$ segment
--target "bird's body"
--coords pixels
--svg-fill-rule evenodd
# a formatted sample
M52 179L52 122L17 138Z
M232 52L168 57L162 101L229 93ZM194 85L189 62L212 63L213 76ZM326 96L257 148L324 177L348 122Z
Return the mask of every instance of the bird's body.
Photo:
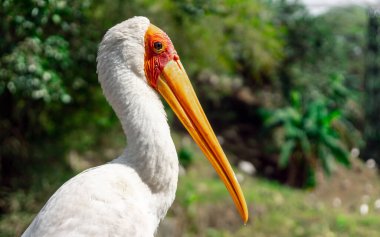
M111 163L92 169L85 171L67 182L55 193L44 207L24 234L24 236L55 236L59 237L74 236L152 236L158 224L158 219L157 214L152 211L155 206L153 200L155 199L153 194L140 178L134 170L121 164ZM128 222L132 219L137 222ZM82 213L81 210L88 210ZM140 225L145 227L140 229Z
M162 87L161 76L153 83L146 65L147 61L147 34L154 29L152 35L161 37L160 32L151 26L149 20L143 17L134 17L115 26L106 33L99 48L97 69L101 86L108 101L112 106L120 120L128 142L127 147L121 156L107 164L86 170L68 181L50 198L23 235L24 237L63 236L153 236L159 224L174 200L178 177L178 160L174 144L172 140L163 105L157 93L152 87L157 83L161 94L168 96ZM176 65L180 66L177 55L169 40L165 50L171 54L169 60L176 61ZM187 129L194 124L186 120L184 123ZM169 97L168 102L172 107L177 105ZM170 78L170 71L166 72L164 65L165 76ZM229 175L229 170L216 171ZM227 183L231 182L234 186L236 181L228 179ZM157 70L157 63L152 67ZM237 196L236 200L240 201L241 197Z
M135 100L130 101L130 107L134 108L139 105L140 110L125 111L128 115L121 117L123 127L128 135L128 147L120 157L109 163L85 171L68 181L54 194L29 227L23 236L153 236L155 230L174 200L178 175L178 160L174 145L172 140L162 104L157 95L144 83L138 80L132 80L133 85L128 86L135 95ZM150 122L155 120L160 126ZM88 210L79 214L79 210Z

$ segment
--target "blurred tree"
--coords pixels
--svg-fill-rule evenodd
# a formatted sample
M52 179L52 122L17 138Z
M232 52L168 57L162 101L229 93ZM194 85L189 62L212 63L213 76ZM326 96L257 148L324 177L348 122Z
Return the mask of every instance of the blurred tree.
M350 87L356 88L360 89L360 88L364 74L365 67L364 60L364 56L366 44L366 30L363 26L367 25L367 14L364 7L352 5L354 6L338 7L333 8L324 14L318 17L322 24L326 24L330 28L334 30L330 32L336 40L334 51L332 52L337 59L334 65L335 69L341 71L347 79Z
M0 131L0 184L5 185L11 185L12 178L21 174L25 174L29 167L33 165L37 157L46 159L49 154L42 154L50 150L54 156L62 156L65 145L60 135L67 135L79 127L84 128L88 122L87 115L95 110L102 114L107 114L108 108L102 110L103 99L99 90L93 91L92 85L97 84L95 69L96 41L100 36L89 33L91 28L86 14L91 8L90 1L55 1L35 0L19 1L5 0L0 2L0 36L0 100ZM41 152L42 156L32 156L32 150ZM45 162L61 162L60 158ZM86 111L77 109L86 105ZM98 122L95 115L94 123Z
M275 167L271 169L263 167L258 169L265 170L276 170L264 174L299 187L313 183L316 164L321 163L327 173L331 170L330 161L335 159L348 161L348 148L361 145L360 133L353 125L353 113L359 110L358 87L347 83L348 79L361 79L362 74L355 72L354 66L363 69L362 60L354 63L348 63L353 49L349 47L350 37L358 41L363 40L363 30L359 31L355 28L343 30L337 33L332 25L347 24L343 12L334 9L324 15L312 16L300 1L290 1L280 0L274 2L272 9L277 12L275 22L285 29L284 38L284 57L279 66L275 81L272 86L273 90L280 92L280 99L268 106L264 104L259 111L268 111L263 113L265 122L277 120L277 125L271 125L280 129L270 130L272 140L263 144L268 154L281 151L279 155L274 155L277 159L270 156L266 165ZM341 151L339 157L327 147L326 141L333 136ZM362 8L353 8L355 25L363 25L363 13ZM301 98L298 107L294 105L294 94ZM275 168L279 161L280 167L289 167L283 172ZM320 129L320 134L316 135L310 124ZM314 147L307 149L305 145L307 140ZM330 113L338 116L329 121ZM320 113L312 113L313 110L321 110ZM357 58L362 59L361 54L357 54ZM338 22L331 23L331 18ZM282 139L277 131L281 131ZM276 94L272 92L272 97Z
M334 24L347 24L344 18L337 23L336 15L340 15L340 11L334 10L329 11L326 15L317 16L311 15L303 4L298 1L292 1L280 0L272 7L278 12L276 20L278 24L283 26L286 32L284 35L286 44L285 47L285 56L281 64L278 75L282 90L285 99L290 99L290 92L296 88L306 92L304 96L314 96L313 92L315 88L328 87L325 82L327 78L334 74L343 74L344 77L347 69L348 55L347 51L352 51L348 44L342 41L351 36L346 32L338 34L332 26L332 20L330 20L329 13L334 17ZM362 23L360 14L359 22ZM354 22L358 22L355 18ZM348 30L347 32L353 33Z
M264 111L265 120L265 125L270 128L275 128L274 135L280 148L279 164L280 168L287 168L286 184L297 187L314 187L316 184L316 177L315 173L318 166L322 166L323 170L330 175L333 168L333 160L346 166L350 166L349 156L349 152L343 142L342 135L339 130L339 124L344 124L345 122L340 108L331 108L327 100L320 99L309 101L303 101L299 92L293 91L291 94L291 102L290 106L272 111Z
M363 130L364 124L364 109L362 105L363 99L363 86L365 70L366 35L367 15L368 15L364 7L357 6L349 6L345 7L333 8L326 13L320 16L318 20L333 30L332 33L334 41L334 47L331 48L331 57L335 59L324 67L330 67L334 72L342 75L345 79L344 84L351 91L344 109L345 116L349 118L355 126ZM362 141L354 145L357 146L363 146ZM328 89L328 84L324 87Z
M380 81L379 83L380 75L380 14L374 9L368 9L369 18L368 22L367 45L366 66L365 91L365 95L364 106L366 114L365 125L365 130L366 146L365 153L367 158L373 158L380 164L380 149L379 145L380 139L380 90Z

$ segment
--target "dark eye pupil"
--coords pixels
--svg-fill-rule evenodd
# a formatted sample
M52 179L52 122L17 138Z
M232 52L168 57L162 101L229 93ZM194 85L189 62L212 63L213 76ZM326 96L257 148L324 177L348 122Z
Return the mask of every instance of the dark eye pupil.
M163 46L161 42L154 42L154 48L157 50L161 50Z

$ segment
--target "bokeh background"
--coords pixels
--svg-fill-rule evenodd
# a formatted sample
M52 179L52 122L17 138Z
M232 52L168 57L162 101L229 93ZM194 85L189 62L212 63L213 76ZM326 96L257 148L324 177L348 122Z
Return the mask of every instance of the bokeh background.
M222 144L234 166L248 201L251 217L247 225L243 225L227 192L206 160L168 108L167 112L182 168L176 200L159 229L157 236L380 236L380 182L377 165L380 157L380 1L354 1L361 4L348 5L350 1L220 0L165 0L161 1L139 0L92 1L88 0L0 0L0 236L19 236L55 190L71 177L87 168L104 163L118 156L125 146L126 141L118 121L102 94L96 75L96 56L98 43L108 28L132 16L144 15L169 34L191 79L200 100Z

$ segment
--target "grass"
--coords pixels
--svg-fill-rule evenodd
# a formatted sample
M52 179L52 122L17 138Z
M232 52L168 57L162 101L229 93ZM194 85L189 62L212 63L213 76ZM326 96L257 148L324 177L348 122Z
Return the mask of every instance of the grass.
M344 205L333 207L330 197L325 197L325 192L318 190L296 190L265 179L239 174L243 179L241 183L250 212L250 221L244 226L226 189L208 163L197 150L192 165L180 178L175 202L167 218L160 226L159 236L167 236L166 233L175 233L179 236L247 236L266 237L277 236L288 237L319 236L323 237L334 236L359 236L374 237L380 234L380 211L374 208L373 201L368 203L370 209L368 214L362 215L359 211L359 206L362 202L359 197L356 203L352 201L352 197L347 197L350 201L350 205ZM325 181L321 190L331 188L330 193L337 195L346 195L340 192L335 180L332 178ZM344 173L351 175L354 180L358 179L358 175L352 170L344 170ZM380 199L379 190L376 191L371 200ZM177 220L172 222L172 227L164 222L171 219ZM375 177L374 186L379 184L378 176ZM342 171L337 179L343 179ZM358 189L352 188L354 193ZM356 197L359 194L351 194ZM340 198L345 201L345 197Z
M243 225L232 201L220 180L213 176L209 177L199 174L199 167L193 167L186 175L181 177L174 206L179 210L169 212L169 218L181 219L185 222L171 228L181 227L183 232L178 236L254 236L290 236L294 237L309 236L361 236L376 237L380 231L380 212L374 212L363 216L357 210L351 211L341 208L332 208L322 200L315 200L312 192L296 190L268 181L258 178L245 177L242 186L245 193L250 212L250 219L247 225ZM171 230L176 234L182 231ZM207 165L202 162L202 167Z

